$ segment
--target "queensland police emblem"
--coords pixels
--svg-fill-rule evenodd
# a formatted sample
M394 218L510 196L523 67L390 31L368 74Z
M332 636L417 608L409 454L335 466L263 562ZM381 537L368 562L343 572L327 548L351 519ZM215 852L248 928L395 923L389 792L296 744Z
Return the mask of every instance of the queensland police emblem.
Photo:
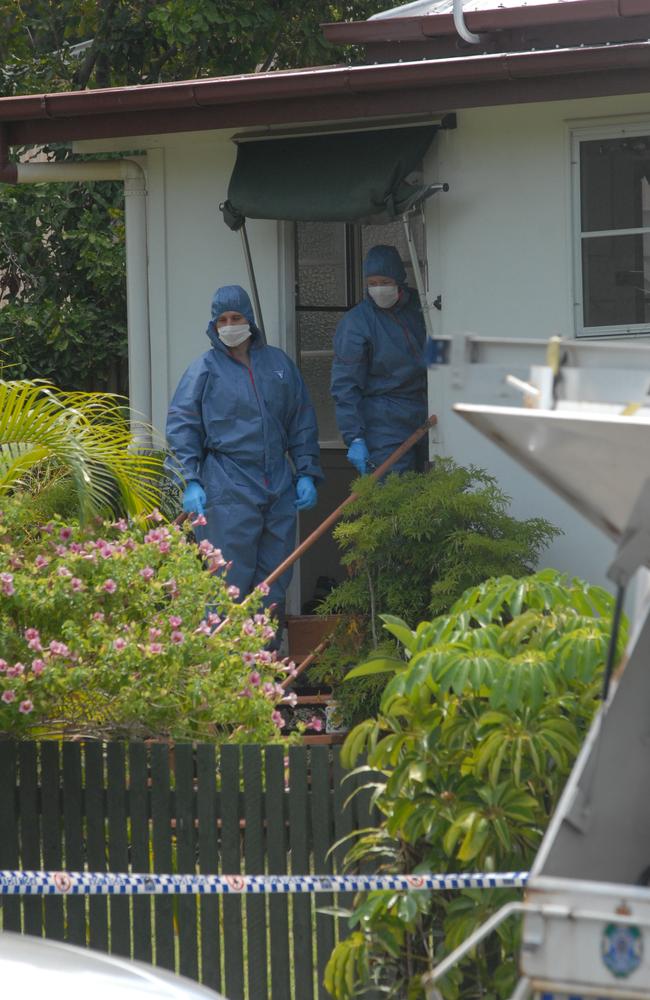
M642 961L643 953L643 938L639 927L609 924L604 929L601 942L601 954L603 962L610 972L617 978L625 978L634 973Z

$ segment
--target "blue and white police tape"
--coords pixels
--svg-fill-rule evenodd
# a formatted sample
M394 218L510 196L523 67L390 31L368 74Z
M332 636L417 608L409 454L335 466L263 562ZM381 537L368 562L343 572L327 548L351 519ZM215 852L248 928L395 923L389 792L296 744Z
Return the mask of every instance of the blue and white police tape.
M0 895L152 895L175 894L267 894L352 892L381 890L410 891L434 891L467 888L517 888L525 886L528 872L396 875L271 875L126 874L122 873L14 871L0 870Z

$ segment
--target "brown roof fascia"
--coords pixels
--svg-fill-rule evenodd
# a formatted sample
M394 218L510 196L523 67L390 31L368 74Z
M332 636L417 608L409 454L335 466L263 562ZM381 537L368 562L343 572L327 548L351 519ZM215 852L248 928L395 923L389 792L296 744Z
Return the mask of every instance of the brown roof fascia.
M140 87L0 99L0 122L5 122L8 141L12 145L71 139L153 134L245 126L378 117L389 113L387 103L397 103L392 112L454 110L450 91L462 86L463 107L483 106L483 88L490 82L508 83L539 78L540 88L548 84L549 94L558 91L549 85L552 77L600 78L576 87L579 92L607 93L607 81L624 71L632 74L631 93L650 91L650 41L627 44L518 53L505 53L396 64L321 69L291 73L276 73ZM517 103L523 99L512 86L502 86L500 103Z
M641 16L650 14L650 0L566 0L562 2L464 12L465 22L472 32L483 34L515 28L539 27ZM452 13L409 17L400 17L354 22L337 22L320 25L327 40L335 44L363 44L384 41L410 41L428 37L456 34Z

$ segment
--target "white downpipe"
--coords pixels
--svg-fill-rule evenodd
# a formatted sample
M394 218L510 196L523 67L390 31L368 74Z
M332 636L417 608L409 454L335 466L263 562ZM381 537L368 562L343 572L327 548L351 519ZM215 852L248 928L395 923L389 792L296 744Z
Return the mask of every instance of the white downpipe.
M482 40L480 36L470 31L465 22L463 10L463 0L453 0L453 6L452 11L454 24L456 31L461 38L469 44L479 44Z
M134 160L111 160L68 163L42 162L17 164L17 183L39 183L87 181L119 181L124 182L125 207L128 350L129 378L129 398L132 424L137 433L138 445L150 446L152 441L137 428L143 423L152 424L151 359L147 262L146 183L144 171Z

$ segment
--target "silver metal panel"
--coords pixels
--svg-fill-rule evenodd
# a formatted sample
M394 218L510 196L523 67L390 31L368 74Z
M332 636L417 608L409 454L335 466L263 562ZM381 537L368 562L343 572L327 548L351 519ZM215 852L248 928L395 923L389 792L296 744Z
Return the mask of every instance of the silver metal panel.
M618 415L509 407L455 404L454 411L559 494L590 521L616 541L620 538L634 503L650 471L650 423L640 415L625 417Z

